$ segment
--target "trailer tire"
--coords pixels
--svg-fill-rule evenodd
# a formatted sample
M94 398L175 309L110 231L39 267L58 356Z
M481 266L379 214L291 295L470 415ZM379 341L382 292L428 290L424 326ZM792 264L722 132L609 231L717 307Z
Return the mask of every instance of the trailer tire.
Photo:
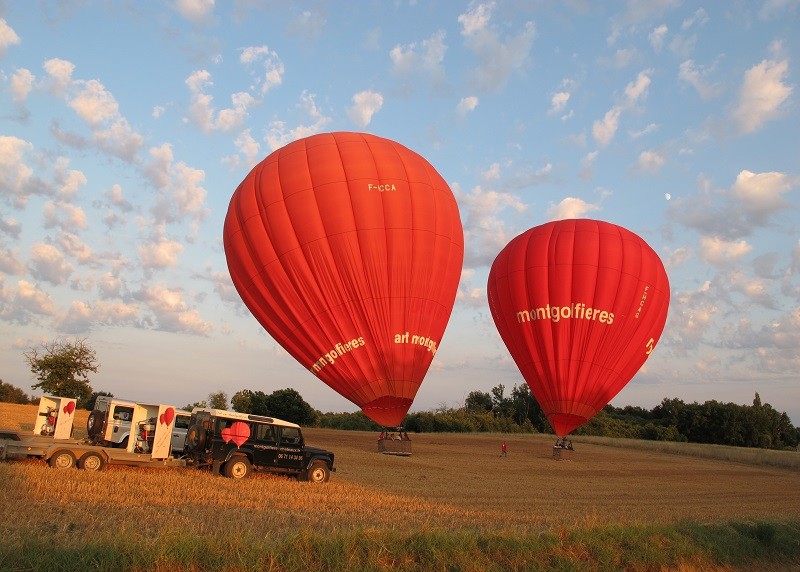
M301 475L301 480L316 483L322 483L327 482L330 478L330 470L326 462L321 460L317 460L312 462L311 466L303 473Z
M78 468L84 470L97 472L103 469L105 462L102 455L96 452L86 452L78 461Z
M57 450L48 460L49 467L63 469L67 469L75 467L76 461L74 454L68 450Z
M199 424L193 424L187 431L185 442L184 451L190 454L195 451L201 451L205 448L207 433L203 426Z
M226 477L234 479L242 479L250 473L251 465L247 457L240 455L235 455L223 465L223 472Z
M93 439L100 434L104 423L105 413L101 411L94 410L89 415L87 421L87 433L89 437Z

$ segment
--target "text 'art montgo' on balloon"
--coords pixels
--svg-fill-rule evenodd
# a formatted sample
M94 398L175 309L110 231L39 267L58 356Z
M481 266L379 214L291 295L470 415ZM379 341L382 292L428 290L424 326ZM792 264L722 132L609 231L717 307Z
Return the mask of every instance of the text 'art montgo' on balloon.
M502 339L557 435L561 438L589 420L615 397L639 370L657 344L666 322L670 294L668 278L660 258L639 236L617 225L597 220L573 219L552 222L532 228L510 241L495 259L490 271L487 291L491 313Z
M314 135L291 143L269 155L250 172L235 191L226 217L223 238L229 271L239 295L257 320L298 362L337 392L359 406L371 419L384 426L400 426L428 370L452 312L463 260L463 230L456 200L445 181L426 159L396 142L369 134L340 132Z

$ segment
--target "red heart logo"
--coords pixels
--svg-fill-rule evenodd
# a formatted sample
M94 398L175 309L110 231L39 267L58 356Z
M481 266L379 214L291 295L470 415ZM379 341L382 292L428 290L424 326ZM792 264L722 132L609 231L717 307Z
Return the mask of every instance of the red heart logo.
M168 407L161 416L162 422L167 425L170 425L174 419L175 412L173 407Z
M69 401L64 407L63 409L64 413L70 415L74 412L75 408L75 402L73 401Z
M232 440L239 448L245 442L247 441L250 436L250 427L245 423L237 421L235 422L229 427L222 430L221 435L226 444Z
M159 417L159 421L162 425L163 424L165 423L164 418L164 413L162 413Z

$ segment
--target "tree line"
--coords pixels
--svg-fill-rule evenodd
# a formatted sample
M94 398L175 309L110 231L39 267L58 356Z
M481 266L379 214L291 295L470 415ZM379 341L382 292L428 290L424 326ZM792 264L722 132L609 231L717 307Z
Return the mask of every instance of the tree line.
M800 441L800 428L792 425L788 415L761 401L756 392L751 406L715 401L687 403L677 398L666 398L651 410L636 406L615 407L608 405L572 434L700 443L778 449L797 448ZM403 423L407 432L506 432L552 433L549 422L526 384L514 385L507 395L505 385L499 384L487 392L473 391L468 394L462 407L440 407L431 411L409 413ZM284 419L301 425L350 430L381 431L380 427L362 413L323 413L310 406L295 389L287 388L268 393L246 389L236 392L229 400L226 391L209 393L208 399L186 405L187 411L197 406L229 409L240 412ZM98 366L94 351L85 340L68 341L59 340L24 351L25 356L37 381L31 387L49 394L76 398L78 407L91 410L97 397L111 393L93 391L88 381L88 372L97 372ZM20 389L0 380L0 401L23 404L36 401Z

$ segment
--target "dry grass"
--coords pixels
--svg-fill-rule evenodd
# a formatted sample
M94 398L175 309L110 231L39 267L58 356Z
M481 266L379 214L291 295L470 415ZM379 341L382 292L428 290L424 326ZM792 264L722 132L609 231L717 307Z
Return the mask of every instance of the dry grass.
M193 470L155 470L109 467L97 474L73 470L55 471L37 462L0 463L0 479L6 492L0 502L0 535L30 532L53 520L47 509L63 516L65 534L84 534L120 522L146 536L164 529L190 527L205 535L281 530L289 525L307 525L323 532L371 529L403 531L426 529L525 532L572 526L674 522L689 519L700 522L755 518L790 519L800 518L800 490L797 471L652 451L577 442L572 461L552 460L552 439L544 436L476 434L412 434L414 453L409 458L378 454L374 433L305 429L307 442L335 451L337 471L328 485L317 487L263 474L238 483ZM35 407L0 404L0 419L21 429L32 425ZM85 412L76 421L76 436L85 431ZM499 457L501 440L509 442L509 457Z
M337 471L327 485L314 485L259 473L240 482L193 470L107 467L101 473L51 469L36 460L0 463L0 570L211 570L240 571L347 570L472 571L503 570L628 570L733 571L725 556L739 550L739 558L752 568L778 558L785 570L799 553L800 492L797 470L577 441L573 460L557 461L552 458L552 439L544 436L475 434L412 434L414 453L409 458L378 454L375 433L305 429L307 442L335 451ZM32 432L36 407L0 404L0 427ZM87 411L76 413L75 438L84 436ZM502 440L509 444L509 457L499 457ZM774 545L789 549L775 554Z

